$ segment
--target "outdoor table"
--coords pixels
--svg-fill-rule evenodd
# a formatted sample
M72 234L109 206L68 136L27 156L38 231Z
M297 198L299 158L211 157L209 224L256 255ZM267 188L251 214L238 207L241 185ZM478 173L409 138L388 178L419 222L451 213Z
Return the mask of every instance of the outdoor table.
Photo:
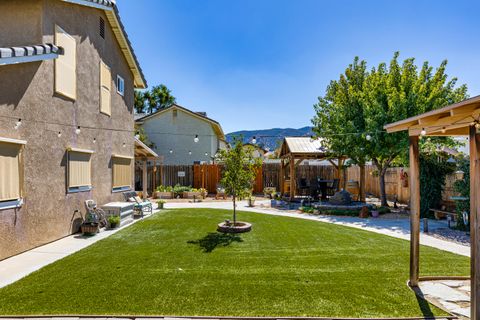
M327 188L329 183L333 183L333 180L330 180L318 179L318 183L321 191L321 201L326 201L327 199Z

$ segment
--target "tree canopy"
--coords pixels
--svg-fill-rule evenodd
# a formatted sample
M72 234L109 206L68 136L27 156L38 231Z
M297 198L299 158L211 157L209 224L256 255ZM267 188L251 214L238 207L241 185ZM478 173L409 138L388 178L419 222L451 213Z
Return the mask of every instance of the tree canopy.
M408 133L402 132L388 134L383 130L384 125L467 99L467 85L456 86L457 78L448 79L446 72L447 60L442 62L438 68L434 69L428 62L424 62L421 68L417 67L414 58L409 58L400 63L398 59L400 53L396 52L389 64L381 63L368 71L366 61L355 58L338 80L331 81L324 96L318 97L318 103L314 105L316 114L312 120L315 134L323 138L325 142L333 152L348 156L355 162L361 164L368 160L372 161L379 170L382 205L387 205L386 200L384 178L386 170L394 162L407 164L408 138ZM446 142L449 138L435 138L438 144Z
M165 85L161 84L162 85L154 86L151 90L143 91L135 90L135 101L134 99L136 113L152 113L158 110L169 107L175 103L176 103L176 98L172 95L171 91Z

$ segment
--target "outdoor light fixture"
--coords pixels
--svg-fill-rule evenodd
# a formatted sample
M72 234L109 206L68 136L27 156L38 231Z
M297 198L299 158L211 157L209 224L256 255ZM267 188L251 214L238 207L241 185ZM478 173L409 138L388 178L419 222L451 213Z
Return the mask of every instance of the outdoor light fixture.
M190 151L187 152L189 153L187 154L192 155L192 152Z
M442 133L445 133L446 131L446 127L443 127L441 130Z
M126 147L126 143L124 141L123 145L124 149Z
M463 180L464 176L465 172L464 174L464 171L460 170L458 170L455 172L455 176L457 180Z
M81 130L80 126L78 126L75 131L75 132L78 136L81 132Z
M57 136L59 139L62 135L63 134L59 131L57 135Z
M426 132L425 128L422 128L421 132L419 133L423 136L427 135L426 134Z
M94 138L93 141L94 145L96 142L96 138Z
M173 152L172 148L171 150L170 148L169 153L172 154Z
M205 156L208 156L208 152L205 152Z
M19 119L18 120L15 125L14 128L16 130L20 127L22 122L21 121L23 120Z
M197 143L199 142L199 138L198 135L199 134L195 135L194 142Z
M366 136L366 140L369 141L371 140L371 137L368 133Z
M257 141L255 136L253 136L252 140L252 144L256 144Z
M135 136L136 139L140 139L140 135L137 133Z

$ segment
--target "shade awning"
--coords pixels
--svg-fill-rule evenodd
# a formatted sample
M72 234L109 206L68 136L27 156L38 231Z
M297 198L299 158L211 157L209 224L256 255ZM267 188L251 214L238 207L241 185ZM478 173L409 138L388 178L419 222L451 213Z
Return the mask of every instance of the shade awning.
M16 47L8 47L0 48L0 65L14 64L18 63L38 61L44 60L48 60L57 58L60 53L60 48L53 44L47 43L48 44L32 45Z
M325 159L331 156L327 149L323 147L321 143L322 139L313 139L310 137L285 137L283 142L281 146L280 155L281 158L291 156L301 158Z
M135 144L135 151L134 149L135 158L157 158L159 157L157 153L156 153L149 147L141 141L136 137L134 138Z
M408 130L410 136L417 136L421 134L428 136L464 136L469 134L469 128L471 125L479 122L480 112L480 95L463 101L453 104L412 117L399 121L385 125L384 129L389 133L404 131Z

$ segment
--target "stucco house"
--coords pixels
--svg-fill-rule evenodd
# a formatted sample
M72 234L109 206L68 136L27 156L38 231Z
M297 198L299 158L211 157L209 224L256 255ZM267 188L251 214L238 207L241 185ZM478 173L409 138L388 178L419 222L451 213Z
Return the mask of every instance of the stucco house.
M0 101L0 260L76 232L85 212L84 200L93 199L99 204L122 200L121 191L132 189L133 184L134 130L133 106L134 102L134 88L146 88L146 82L120 19L115 2L110 0L1 0L0 8Z
M220 124L216 121L210 118L203 112L195 112L181 106L175 104L167 108L161 109L153 113L140 117L136 120L137 126L141 127L144 131L153 145L152 147L159 156L163 157L163 164L170 165L189 165L200 162L211 163L218 150L226 148L227 146L224 133Z

